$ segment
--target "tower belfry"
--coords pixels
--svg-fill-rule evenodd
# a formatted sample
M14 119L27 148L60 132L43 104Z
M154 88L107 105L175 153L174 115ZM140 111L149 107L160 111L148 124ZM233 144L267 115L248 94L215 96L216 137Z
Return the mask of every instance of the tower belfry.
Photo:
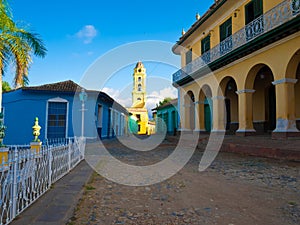
M133 77L133 81L132 100L132 108L145 108L146 98L146 70L142 62L139 61L136 65L134 69Z
M132 100L132 105L130 108L126 108L131 115L131 116L136 122L137 127L136 131L130 131L138 134L147 134L149 135L154 132L155 128L153 125L149 124L148 109L147 111L146 104L146 70L142 62L140 60L136 65L134 69L133 78Z

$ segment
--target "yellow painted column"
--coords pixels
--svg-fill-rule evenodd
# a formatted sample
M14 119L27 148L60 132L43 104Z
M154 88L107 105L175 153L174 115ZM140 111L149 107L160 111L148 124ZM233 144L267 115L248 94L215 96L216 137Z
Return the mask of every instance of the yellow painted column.
M295 107L295 92L294 88L295 84L297 81L297 79L285 78L284 79L278 80L273 82L273 83L276 87L276 128L273 132L273 135L278 136L289 136L289 134L297 133L300 131L296 128Z
M184 104L182 108L183 108L183 116L181 118L181 131L191 131L190 124L190 113L191 107L190 105L186 105Z
M243 136L245 136L253 134L256 132L253 127L253 104L252 97L255 90L247 89L243 89L245 90L240 90L236 92L238 94L239 118L239 128L236 132L236 135Z
M0 172L5 170L8 169L8 156L9 148L5 147L1 147L0 150Z
M223 96L214 96L213 98L212 96L213 104L213 128L212 132L217 132L215 133L221 132L225 132L225 116L226 112L225 105L225 97Z
M42 144L42 142L31 142L30 145L32 154L36 155L36 156L40 155L41 148Z

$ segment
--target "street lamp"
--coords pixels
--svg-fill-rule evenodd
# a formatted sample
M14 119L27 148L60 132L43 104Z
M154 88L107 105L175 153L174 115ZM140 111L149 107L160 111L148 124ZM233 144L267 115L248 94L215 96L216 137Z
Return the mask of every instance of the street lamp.
M80 94L79 93L79 98L82 103L82 109L81 107L82 117L81 132L81 136L83 139L84 135L84 114L85 108L84 110L85 104L85 103L87 100L87 96L88 96L84 88L82 88Z

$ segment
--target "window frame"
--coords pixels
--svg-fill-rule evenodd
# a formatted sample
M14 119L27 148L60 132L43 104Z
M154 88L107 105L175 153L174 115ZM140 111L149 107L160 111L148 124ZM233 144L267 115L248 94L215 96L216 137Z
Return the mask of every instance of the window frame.
M254 20L258 18L259 16L263 15L263 0L253 0L251 1L245 5L244 9L245 11L245 25L249 24L250 23ZM253 12L253 18L250 18L249 20L249 7L252 7Z
M207 52L211 49L211 36L210 34L208 35L204 38L201 40L201 53L202 55ZM209 47L207 50L205 47L207 43L209 43Z
M64 138L68 138L69 119L69 101L65 99L58 97L57 98L53 98L48 100L46 106L46 114L45 135L45 139L49 139L48 136L48 123L49 107L49 103L66 103L66 119L65 136Z
M224 41L224 40L232 35L232 17L229 18L219 26L220 36L219 34L220 38L220 42ZM230 28L230 32L228 32L229 30L229 26Z
M192 48L190 48L185 54L185 61L186 65L187 65L193 61L192 56Z

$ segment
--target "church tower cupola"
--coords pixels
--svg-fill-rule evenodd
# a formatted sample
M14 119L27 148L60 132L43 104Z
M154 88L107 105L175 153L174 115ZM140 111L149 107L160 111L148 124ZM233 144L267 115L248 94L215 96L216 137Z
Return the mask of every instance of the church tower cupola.
M144 108L145 107L146 99L146 70L142 62L140 60L136 65L134 69L133 77L133 81L132 100L132 107Z

